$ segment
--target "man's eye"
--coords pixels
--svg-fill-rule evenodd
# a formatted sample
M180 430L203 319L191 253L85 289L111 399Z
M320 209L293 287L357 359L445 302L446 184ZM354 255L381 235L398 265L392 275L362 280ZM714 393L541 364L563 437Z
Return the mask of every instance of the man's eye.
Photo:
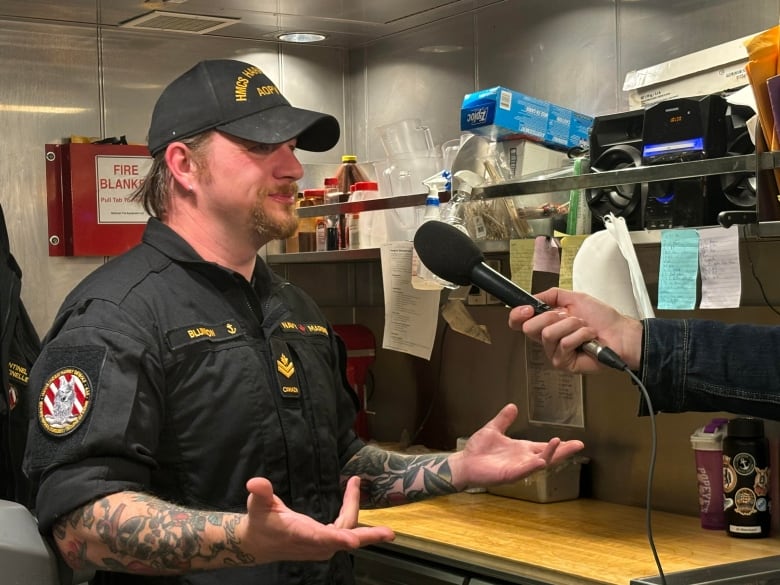
M269 154L276 150L280 146L277 144L272 144L258 143L254 145L249 149L252 152L259 154Z

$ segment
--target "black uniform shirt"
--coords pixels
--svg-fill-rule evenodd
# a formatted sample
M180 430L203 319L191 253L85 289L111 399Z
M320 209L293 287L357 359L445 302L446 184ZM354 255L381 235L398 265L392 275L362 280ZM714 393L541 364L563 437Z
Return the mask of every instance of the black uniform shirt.
M125 490L146 492L185 506L226 511L245 511L247 479L256 476L269 478L276 494L291 508L325 523L335 520L341 506L340 469L363 444L352 429L356 409L355 396L345 380L345 349L313 301L301 290L278 277L259 258L251 285L239 274L202 260L185 241L156 219L150 219L141 244L98 269L75 288L63 304L30 376L30 391L39 393L25 460L26 471L38 486L37 511L42 533L49 532L56 518L101 496ZM198 573L178 578L145 578L120 574L100 575L99 583L350 583L351 576L346 555L338 555L329 563L278 563L265 566Z

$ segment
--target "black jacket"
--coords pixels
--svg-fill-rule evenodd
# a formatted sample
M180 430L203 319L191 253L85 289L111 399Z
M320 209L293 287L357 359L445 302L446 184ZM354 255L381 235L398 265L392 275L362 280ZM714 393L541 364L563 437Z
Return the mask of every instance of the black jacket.
M345 349L314 302L304 292L277 276L258 258L252 284L238 274L202 260L189 245L159 221L151 219L140 245L98 269L75 288L65 301L32 372L31 386L41 392L24 465L38 486L37 506L41 530L46 534L57 517L104 495L126 490L147 492L181 505L211 510L244 511L247 497L245 482L253 476L267 477L288 506L327 524L336 518L341 507L340 469L363 444L353 431L356 399L345 378ZM98 583L265 583L350 583L352 579L347 555L338 555L329 563L284 563L195 574L179 578L145 578L119 574L99 575Z
M21 299L22 271L11 252L3 210L0 206L0 368L2 383L0 394L0 499L11 500L32 508L33 503L30 483L22 472L22 461L27 435L29 405L35 402L35 397L29 395L28 380L31 367L40 349L40 340Z

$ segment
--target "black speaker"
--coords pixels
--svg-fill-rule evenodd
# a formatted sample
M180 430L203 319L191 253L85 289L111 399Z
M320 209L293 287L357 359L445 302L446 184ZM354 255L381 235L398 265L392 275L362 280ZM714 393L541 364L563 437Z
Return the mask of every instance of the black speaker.
M720 175L720 186L725 199L724 210L754 210L756 203L756 172L735 172ZM756 114L750 106L729 104L726 115L727 138L726 145L726 156L731 156L751 154L755 153L755 146L749 134L747 127L747 121Z
M646 166L721 157L726 156L728 135L727 128L727 117L728 105L724 96L714 94L703 96L677 98L661 102L646 109L643 135L642 164ZM652 182L649 186L645 211L645 227L652 229L717 225L717 217L720 212L729 207L719 175Z
M637 167L641 166L642 158L641 154L644 119L644 110L631 111L595 117L589 138L589 151L591 171L595 173ZM592 229L596 230L604 228L603 218L610 213L625 219L629 229L643 229L643 214L647 185L643 183L610 186L586 190L586 200L593 216Z

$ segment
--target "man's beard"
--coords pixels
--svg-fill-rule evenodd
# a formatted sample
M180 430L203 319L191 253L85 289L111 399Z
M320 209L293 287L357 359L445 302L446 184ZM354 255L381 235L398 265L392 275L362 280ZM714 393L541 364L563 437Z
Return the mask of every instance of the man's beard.
M267 214L264 209L263 204L268 196L268 192L259 194L257 204L254 210L254 225L255 229L260 235L273 240L280 240L290 238L296 231L299 224L299 219L296 212L293 209L290 214L283 218L272 217ZM297 183L293 183L284 192L297 195L298 191L298 187Z

